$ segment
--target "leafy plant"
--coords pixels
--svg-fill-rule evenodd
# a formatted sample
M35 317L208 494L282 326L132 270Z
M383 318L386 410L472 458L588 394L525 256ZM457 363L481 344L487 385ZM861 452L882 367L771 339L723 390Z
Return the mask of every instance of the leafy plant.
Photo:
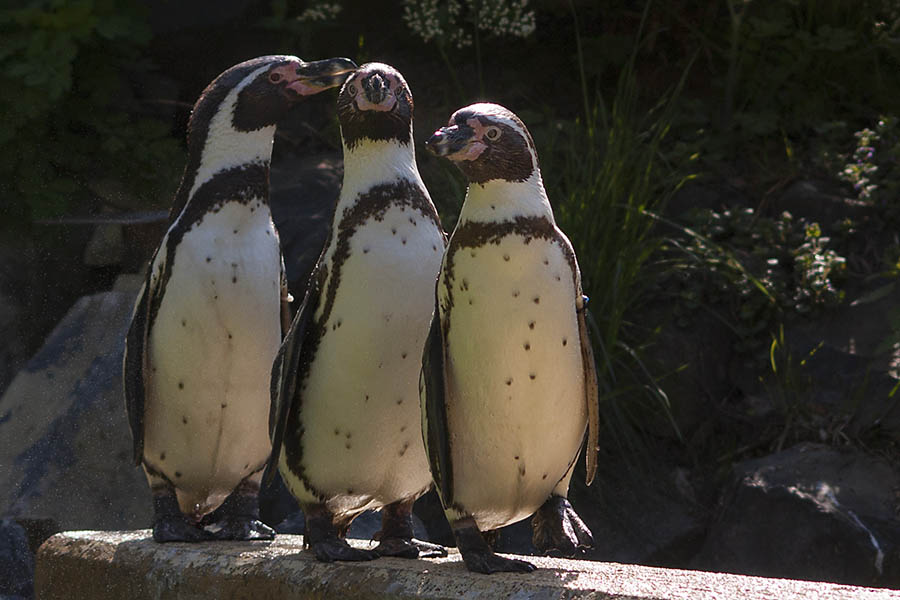
M0 10L0 113L0 177L4 199L19 222L61 214L72 206L90 203L98 197L93 185L111 176L140 198L155 197L175 179L181 158L180 144L170 136L170 125L144 115L123 74L149 70L149 66L141 60L137 50L151 38L142 5L132 0L32 0L20 8Z

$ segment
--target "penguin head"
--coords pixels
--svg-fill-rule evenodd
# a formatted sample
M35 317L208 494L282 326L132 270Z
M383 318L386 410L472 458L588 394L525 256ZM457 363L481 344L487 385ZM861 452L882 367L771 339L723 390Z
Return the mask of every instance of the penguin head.
M456 164L470 182L482 184L494 180L517 182L525 181L540 169L533 140L524 123L511 111L497 104L477 103L457 110L450 118L448 125L437 130L426 142L427 149L435 155L446 157Z
M346 147L351 150L364 140L383 141L395 141L409 146L412 136L413 101L410 90L403 76L395 69L389 65L381 63L368 63L363 65L345 81L338 98L337 106L342 135Z
M205 128L217 112L224 110L232 111L231 126L237 131L249 132L273 125L283 118L290 108L302 99L333 87L339 86L357 66L347 58L334 58L310 62L304 61L294 56L273 55L255 58L235 65L225 71L209 84L195 104L189 126L189 132Z

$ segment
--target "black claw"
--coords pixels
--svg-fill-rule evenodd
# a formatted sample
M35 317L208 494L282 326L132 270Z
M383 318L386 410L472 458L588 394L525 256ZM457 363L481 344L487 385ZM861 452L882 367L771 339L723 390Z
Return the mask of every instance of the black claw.
M157 517L153 525L153 540L159 543L174 542L199 542L211 540L213 536L192 522L182 515L162 515Z
M551 496L535 514L532 520L533 536L532 540L535 547L540 553L563 556L574 556L579 549L593 547L593 537L591 532L574 510L568 500L559 496Z
M389 538L381 540L374 550L380 556L389 556L393 557L414 559L419 558L437 558L447 556L447 550L442 546L414 539L394 538Z
M378 553L374 550L365 550L353 548L343 539L333 538L331 539L310 543L310 548L314 553L317 559L322 562L345 561L367 561L375 559L379 557Z
M210 531L215 540L235 540L239 541L262 540L272 540L275 536L275 531L264 523L253 518L229 517L208 526Z

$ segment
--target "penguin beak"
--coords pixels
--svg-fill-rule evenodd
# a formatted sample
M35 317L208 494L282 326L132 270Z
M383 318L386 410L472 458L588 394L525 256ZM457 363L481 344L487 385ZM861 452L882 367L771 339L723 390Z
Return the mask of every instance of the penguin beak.
M397 99L391 89L388 81L379 73L374 73L362 80L361 84L364 92L358 96L356 102L357 108L362 111L370 110L380 112L386 112L392 110L396 104Z
M427 149L434 155L447 158L454 161L467 160L474 160L487 148L483 142L472 139L473 130L469 127L461 127L457 125L439 128L425 143Z
M312 62L302 62L296 70L296 78L288 84L287 88L292 90L302 96L309 96L331 88L339 86L357 69L357 65L351 60L347 58L331 58Z

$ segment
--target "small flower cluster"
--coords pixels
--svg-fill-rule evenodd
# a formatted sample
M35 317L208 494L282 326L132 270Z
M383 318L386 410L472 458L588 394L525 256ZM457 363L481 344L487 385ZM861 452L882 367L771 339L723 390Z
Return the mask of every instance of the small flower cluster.
M474 34L464 26L467 22L479 30L498 36L527 37L535 31L535 12L528 9L528 0L433 0L403 0L403 18L409 28L425 42L433 41L461 48L472 45Z
M297 21L304 22L325 21L334 20L343 8L339 3L330 3L324 2L315 4L307 8L297 17Z
M840 179L851 184L857 193L857 198L863 202L900 204L900 119L892 116L881 116L874 130L866 128L855 133L856 147L843 169L838 175Z

